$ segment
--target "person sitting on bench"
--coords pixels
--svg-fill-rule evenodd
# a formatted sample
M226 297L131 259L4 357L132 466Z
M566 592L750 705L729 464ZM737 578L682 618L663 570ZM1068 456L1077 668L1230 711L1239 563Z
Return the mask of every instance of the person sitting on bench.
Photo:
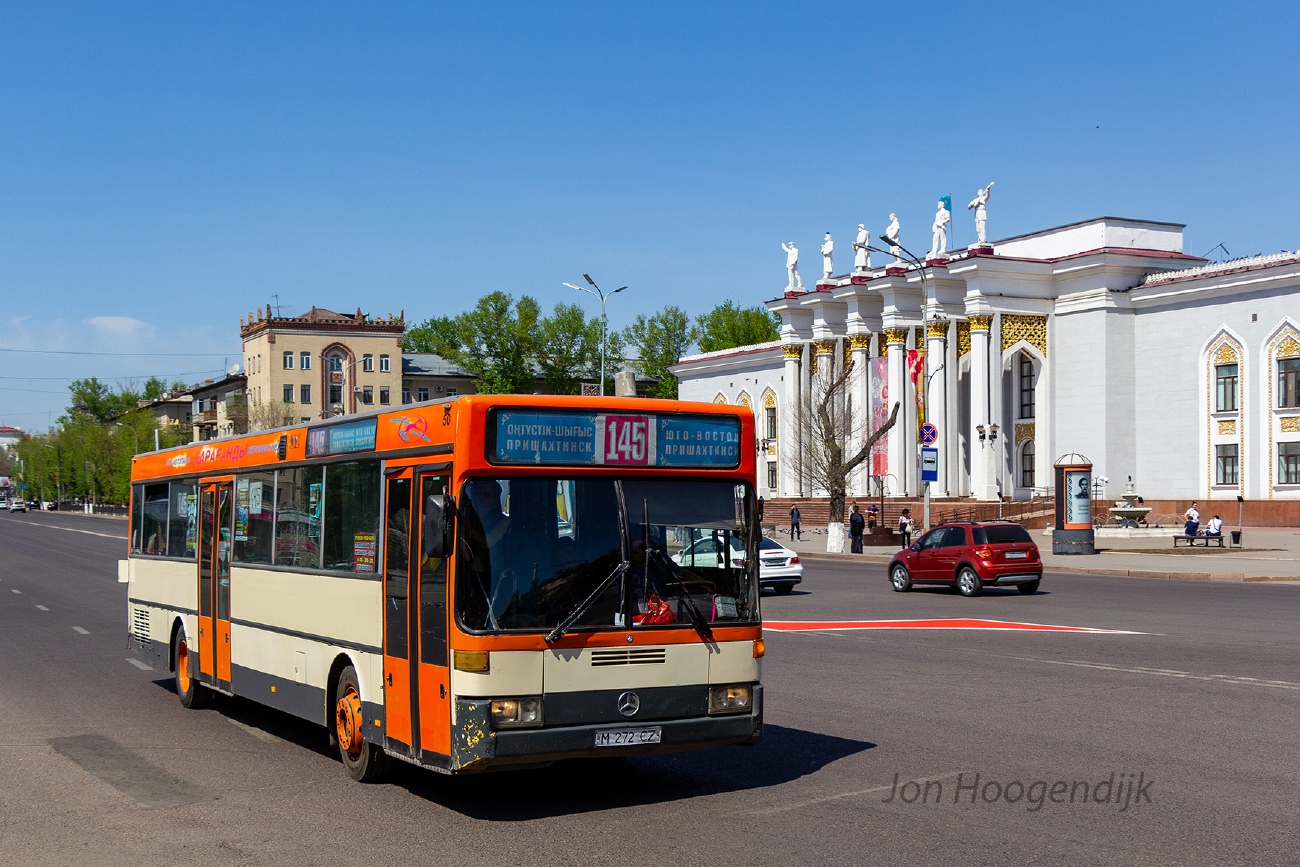
M1207 523L1204 533L1207 537L1222 537L1222 522L1219 515L1214 515L1211 520Z

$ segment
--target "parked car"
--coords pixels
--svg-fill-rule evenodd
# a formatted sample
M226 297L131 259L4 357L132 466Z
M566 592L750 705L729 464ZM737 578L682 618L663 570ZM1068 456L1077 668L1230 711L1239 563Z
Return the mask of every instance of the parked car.
M759 564L760 589L771 589L780 594L790 594L795 586L801 582L803 569L798 553L765 536L760 541ZM711 535L696 540L672 556L673 562L689 567L694 565L717 568L722 565L718 542ZM743 562L744 550L740 540L733 536L730 538L731 558L733 562Z
M1038 549L1027 531L1018 524L1002 522L961 522L940 525L924 535L909 548L898 552L889 565L889 579L894 591L905 592L915 584L933 583L950 585L964 596L979 596L985 586L1014 586L1023 594L1033 594L1038 590L1043 568Z
M20 499L10 500L8 504L8 511L11 513L20 512L27 513L27 507L26 502Z

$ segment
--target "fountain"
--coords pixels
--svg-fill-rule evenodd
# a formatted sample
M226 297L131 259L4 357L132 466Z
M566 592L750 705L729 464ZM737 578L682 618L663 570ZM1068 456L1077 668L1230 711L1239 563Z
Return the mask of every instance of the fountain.
M1128 478L1128 485L1121 501L1115 501L1115 505L1108 510L1118 523L1121 528L1136 529L1144 525L1146 516L1152 508L1136 504L1141 498L1133 489L1131 474Z

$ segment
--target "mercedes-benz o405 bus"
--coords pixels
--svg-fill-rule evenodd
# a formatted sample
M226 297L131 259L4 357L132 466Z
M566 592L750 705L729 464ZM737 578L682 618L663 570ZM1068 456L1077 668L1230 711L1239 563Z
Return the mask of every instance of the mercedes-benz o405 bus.
M392 757L448 774L545 763L569 757L666 752L759 741L763 732L754 417L745 409L674 401L546 396L468 396L205 442L137 456L133 462L129 557L120 564L118 579L127 583L129 644L145 661L175 673L176 691L187 708L219 694L240 695L325 726L352 778L378 780ZM744 553L725 560L674 557L707 536L723 551L737 538Z

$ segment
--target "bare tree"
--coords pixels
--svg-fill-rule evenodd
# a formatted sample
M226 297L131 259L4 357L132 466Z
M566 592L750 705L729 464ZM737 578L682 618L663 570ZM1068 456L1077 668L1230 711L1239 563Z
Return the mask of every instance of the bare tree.
M299 418L293 403L269 401L250 404L247 408L246 425L249 432L264 430L268 430L293 424Z
M796 419L804 433L807 470L814 488L826 491L829 496L827 552L844 552L846 487L848 476L870 456L875 445L895 424L901 402L895 401L888 420L875 430L870 429L871 422L867 407L852 407L849 400L852 366L848 364L835 365L832 357L824 357L822 363L834 365L829 371L812 377L810 407L800 407ZM855 441L862 442L855 452L848 451Z

